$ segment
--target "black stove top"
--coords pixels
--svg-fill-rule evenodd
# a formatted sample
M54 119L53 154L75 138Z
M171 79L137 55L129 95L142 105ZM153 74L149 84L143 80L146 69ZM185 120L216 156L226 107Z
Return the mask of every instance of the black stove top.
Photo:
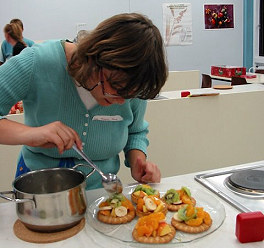
M260 170L256 170L248 169L250 170L245 170L240 172L236 172L232 174L229 178L231 184L235 187L242 188L240 189L259 191L260 193L264 193L264 171Z

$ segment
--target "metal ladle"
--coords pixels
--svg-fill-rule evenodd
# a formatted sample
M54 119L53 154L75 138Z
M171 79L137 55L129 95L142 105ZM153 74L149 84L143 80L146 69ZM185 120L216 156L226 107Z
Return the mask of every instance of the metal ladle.
M102 178L102 184L104 188L107 192L111 194L116 193L122 193L123 188L122 184L120 180L115 174L109 173L105 174L89 159L83 151L77 148L77 147L75 143L72 147L84 160L100 174Z

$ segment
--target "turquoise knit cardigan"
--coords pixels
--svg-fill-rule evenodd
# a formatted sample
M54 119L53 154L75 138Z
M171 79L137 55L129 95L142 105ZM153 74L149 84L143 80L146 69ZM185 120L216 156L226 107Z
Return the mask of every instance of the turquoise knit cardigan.
M24 108L24 119L26 125L34 127L41 126L56 121L60 121L77 131L82 140L84 152L88 155L99 168L105 172L117 173L120 167L119 154L123 149L125 153L132 149L137 149L146 153L146 149L148 145L148 141L146 136L148 132L148 123L144 120L144 116L147 104L145 100L135 99L126 100L123 105L114 104L106 107L97 105L88 111L79 96L74 83L67 71L67 63L63 47L62 46L60 40L52 40L26 48L18 55L13 57L0 67L0 118L8 118L7 114L12 106L22 99ZM61 155L56 148L47 149L36 147L23 146L22 153L26 166L32 170L44 168L58 167L59 163L64 159L70 158L74 160L75 164L80 163L85 163L73 149L66 151ZM87 181L87 189L89 189L101 187L101 178L96 171ZM92 169L83 167L81 169L84 173L88 173ZM125 165L129 166L127 160Z

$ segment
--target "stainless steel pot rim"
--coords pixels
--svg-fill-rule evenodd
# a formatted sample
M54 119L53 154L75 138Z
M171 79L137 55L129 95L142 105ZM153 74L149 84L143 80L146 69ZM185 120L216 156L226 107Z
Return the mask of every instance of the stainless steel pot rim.
M29 193L18 190L14 188L14 194L15 192L20 193L26 195L34 195L34 197L38 197L38 198L42 197L46 197L48 196L50 197L55 196L61 194L65 192L69 192L67 191L72 190L79 187L86 182L84 180L84 182L80 184L75 187L68 189L52 193L39 193L41 194L35 193Z
M59 168L55 167L57 168L48 168L31 171L23 174L18 177L13 181L12 185L15 192L17 192L28 195L32 195L32 194L39 197L44 197L48 195L49 196L54 196L63 192L67 192L68 191L76 188L85 183L86 177L86 175L81 171L77 170L73 168ZM31 193L22 191L16 188L15 185L17 182L28 176L45 172L47 172L48 171L71 171L74 173L76 173L83 177L83 178L82 182L78 184L74 187L56 192L50 193Z
M35 170L30 171L23 174L17 177L14 181L15 182L20 178L24 177L28 175L35 174L47 171L57 171L55 170L61 171L65 170L66 171L73 171L81 174L85 176L85 174L81 171L71 168L62 168L56 167L54 168L47 168Z

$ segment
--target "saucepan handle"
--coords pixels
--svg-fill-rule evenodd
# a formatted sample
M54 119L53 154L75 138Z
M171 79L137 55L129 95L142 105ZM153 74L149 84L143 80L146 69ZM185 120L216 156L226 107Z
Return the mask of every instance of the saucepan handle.
M82 166L92 168L92 171L86 175L86 179L92 175L95 171L96 170L87 164L78 164L74 166L71 168L75 169L80 166Z
M17 203L32 202L34 205L35 207L35 201L32 199L17 199L15 196L15 192L11 191L2 191L4 192L0 192L0 197L6 200L11 201ZM7 195L12 195L12 197L6 196Z

